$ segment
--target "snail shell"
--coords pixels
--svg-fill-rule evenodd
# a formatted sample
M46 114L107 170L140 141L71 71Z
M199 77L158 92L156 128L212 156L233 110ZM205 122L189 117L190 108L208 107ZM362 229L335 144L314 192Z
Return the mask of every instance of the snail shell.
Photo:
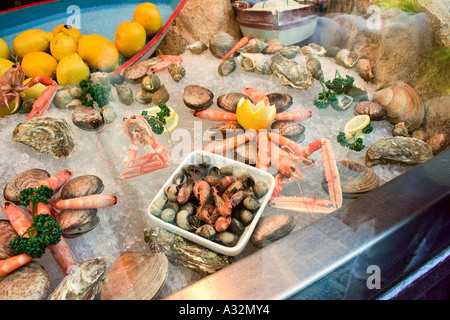
M178 62L173 62L169 64L168 69L169 72L173 79L177 82L178 82L186 75L186 71L184 67Z

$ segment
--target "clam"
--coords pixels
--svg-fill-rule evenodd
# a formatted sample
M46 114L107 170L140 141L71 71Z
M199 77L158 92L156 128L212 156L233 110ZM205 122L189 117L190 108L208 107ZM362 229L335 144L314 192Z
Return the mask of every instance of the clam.
M212 55L217 58L219 59L221 58L229 52L234 46L237 42L237 40L229 34L225 32L219 31L211 37L209 45L209 49Z
M274 72L281 81L282 85L286 86L290 86L297 89L302 90L308 90L314 81L314 79L311 74L306 67L302 66L294 61L284 57L279 53L275 53L272 57L270 67L273 72Z
M335 59L336 63L347 68L353 68L356 64L357 63L359 58L357 54L357 53L354 52L346 49L342 49L336 54Z
M271 39L266 42L268 45L263 51L263 53L268 54L273 54L280 51L284 46L284 44L277 38L273 38L275 39Z
M17 204L20 203L20 194L21 190L29 188L35 187L37 183L50 177L50 175L47 171L40 169L31 169L22 172L12 178L7 184L4 189L3 194L5 200L13 202Z
M289 234L295 226L295 221L292 216L280 215L273 215L267 216L261 218L255 228L250 240L255 246L261 248L280 239L281 238Z
M225 111L235 113L236 111L237 105L240 99L243 97L246 99L250 99L249 98L246 94L235 92L230 92L232 93L227 93L222 95L218 97L217 102L217 106Z
M306 66L308 70L311 74L316 80L323 80L324 77L320 61L316 58L312 57L307 59Z
M211 90L201 86L197 85L189 85L184 88L184 90L182 98L185 105L192 110L199 111L207 109L213 104L213 99L214 95Z
M292 59L296 57L298 53L301 49L300 47L295 45L291 45L291 46L284 47L280 50L278 51L281 55L285 57L285 58Z
M42 300L46 299L51 289L51 281L48 272L37 262L33 261L17 269L13 272L7 275L0 280L0 300Z
M102 258L96 258L87 260L82 263L75 266L72 270L60 283L47 299L49 300L93 300L100 291L105 277L106 267L106 259Z
M293 102L293 98L289 94L281 93L271 93L267 95L267 96L271 105L275 105L277 114L278 113L283 112L290 108L292 106Z
M62 119L46 118L35 118L24 123L20 123L13 131L13 140L20 142L28 146L37 153L42 153L51 154L56 158L69 157L76 151L77 146L74 140L72 131L66 120Z
M138 103L145 105L149 104L152 102L152 98L153 94L145 90L138 90L138 92L136 94L135 98Z
M271 126L272 129L280 131L279 132L279 134L299 143L304 140L304 135L305 127L298 122L296 121L275 121Z
M237 66L236 62L234 57L229 57L220 63L218 67L218 72L220 76L224 77L229 75L236 70Z
M70 180L62 187L61 192L61 199L67 199L85 196L95 194L101 193L103 191L104 187L103 181L98 177L94 175L85 175L79 176L74 178Z
M115 85L116 91L118 97L120 102L126 105L130 105L134 103L133 93L132 89L126 86L120 85Z
M413 131L412 133L412 137L415 138L425 141L429 138L429 136L425 130L423 128L419 128L419 129Z
M437 154L442 151L445 150L450 143L450 133L439 133L437 134L432 136L425 140L425 141L430 147L431 148L434 155Z
M75 109L72 114L72 120L73 124L82 129L87 131L100 129L104 124L104 119L100 111L95 108L82 105L78 105Z
M307 57L314 57L321 56L321 57L325 56L327 51L321 46L313 43L310 43L310 44L301 48L302 53Z
M385 108L387 112L387 120L394 125L400 122L404 122L409 132L411 132L420 127L424 119L425 111L423 103L420 97L414 89L406 83L398 81L391 84L387 87L376 92L373 97L372 101L379 104Z
M168 274L168 261L166 257L163 253L153 253L126 251L119 256L114 262L106 274L100 296L100 300L150 300L156 297L164 285Z
M161 103L166 103L170 98L169 92L167 90L165 86L166 85L161 85L154 93L153 91L152 100L155 105L159 105Z
M391 164L389 163L412 165L425 162L433 157L433 153L431 147L423 141L415 138L398 136L396 137L379 140L370 146L366 152L365 161L366 166L370 167L382 164Z
M11 224L9 220L0 220L0 260L3 260L11 257L15 255L17 254L13 252L12 252L9 247L9 243L17 234Z
M266 43L264 39L255 37L250 39L247 44L242 47L238 50L239 52L250 53L261 53L270 45Z
M387 115L387 111L384 107L377 103L370 101L362 101L355 105L354 110L354 115L361 115L365 114L370 116L371 121L377 121L385 119Z
M184 67L178 62L173 62L169 64L168 69L170 75L171 75L175 82L179 82L186 74L186 71Z
M200 54L206 50L207 49L208 49L207 45L200 41L197 41L187 46L187 48L191 53L196 54Z
M141 81L146 75L148 70L149 69L142 65L134 65L128 67L124 69L123 73L123 77L124 77L126 81L133 83L137 83Z
M117 114L111 106L105 106L101 108L101 114L104 120L105 124L108 124L114 122L117 118Z
M342 195L346 198L357 198L375 189L379 186L379 179L373 170L360 163L349 161L337 161L336 163L338 170L341 183ZM323 175L322 184L323 189L328 192L328 182L324 173Z
M238 63L240 64L243 70L251 72L255 72L261 74L268 74L271 72L268 60L265 58L264 54L260 53L241 53L237 58Z
M160 79L156 74L152 73L144 77L141 82L141 87L142 89L151 93L153 93L157 90L158 90L161 85L161 83Z
M64 237L69 238L74 238L82 235L94 229L98 225L99 221L97 214L97 209L67 209L62 211L55 217L55 221L60 225Z

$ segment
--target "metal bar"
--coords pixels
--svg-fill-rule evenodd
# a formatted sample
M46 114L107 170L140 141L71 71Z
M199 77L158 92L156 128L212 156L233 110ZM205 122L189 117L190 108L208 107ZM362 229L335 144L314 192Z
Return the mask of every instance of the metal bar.
M305 228L298 231L199 281L165 298L166 299L205 299L242 300L287 299L296 293L317 281L352 259L364 253L373 254L371 250L379 244L377 256L387 263L400 262L409 264L409 253L416 248L408 245L421 240L418 236L426 233L436 220L431 209L435 204L444 202L447 207L450 200L450 150L392 180L365 196L355 200Z

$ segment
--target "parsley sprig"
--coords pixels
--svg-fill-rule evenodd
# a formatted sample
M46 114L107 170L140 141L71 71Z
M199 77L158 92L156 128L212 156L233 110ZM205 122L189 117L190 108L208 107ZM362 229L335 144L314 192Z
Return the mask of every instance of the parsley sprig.
M347 138L344 132L340 132L337 136L337 142L341 144L341 145L350 149L350 150L357 151L359 152L365 148L365 146L363 142L363 139L359 137L357 139L356 134L355 132L350 139L347 139ZM372 132L373 128L371 124L369 122L369 125L362 129L362 133L364 134L368 134Z
M90 79L86 80L82 80L79 85L86 95L82 100L82 105L89 106L93 107L94 101L98 103L98 107L102 108L108 104L110 100L110 96L111 86L109 85L104 85L95 83Z
M151 127L154 133L159 135L163 133L164 131L164 126L166 123L166 118L170 116L170 110L165 103L161 103L157 106L161 109L160 110L156 115L155 117L147 114L149 113L146 110L142 111L141 115L144 116Z

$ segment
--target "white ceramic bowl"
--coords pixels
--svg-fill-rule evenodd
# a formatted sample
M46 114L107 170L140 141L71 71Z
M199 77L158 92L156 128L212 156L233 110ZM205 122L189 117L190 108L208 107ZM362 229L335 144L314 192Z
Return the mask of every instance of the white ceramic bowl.
M229 256L236 256L244 249L248 242L254 229L260 218L273 192L275 185L275 180L273 176L267 172L234 160L215 154L203 151L194 151L188 155L162 187L150 204L148 210L148 215L151 221L157 226L165 229L182 237L219 253ZM268 191L265 196L260 199L261 205L259 209L254 213L254 217L250 225L246 226L244 233L240 236L237 244L232 247L228 247L212 240L207 239L198 235L193 232L185 230L179 227L174 223L169 223L150 213L150 208L153 202L157 199L165 196L164 190L166 186L172 184L174 176L181 171L183 166L196 163L195 160L197 155L203 155L209 157L211 164L220 168L229 165L233 165L235 177L242 170L248 171L256 181L262 180L268 184Z

